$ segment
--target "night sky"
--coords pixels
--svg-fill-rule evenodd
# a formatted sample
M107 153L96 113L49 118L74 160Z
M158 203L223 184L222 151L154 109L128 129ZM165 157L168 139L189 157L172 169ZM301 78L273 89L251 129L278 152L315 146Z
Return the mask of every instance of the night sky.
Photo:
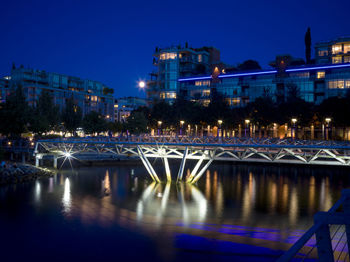
M308 26L311 26L312 40L313 44L318 41L331 39L339 36L350 35L350 0L337 0L329 1L321 0L267 1L263 0L223 1L166 1L103 1L81 1L75 0L61 1L31 1L1 0L0 19L1 34L0 49L0 77L10 74L12 62L39 69L100 81L115 89L115 96L144 96L144 92L138 90L136 83L140 79L147 79L149 73L152 69L152 55L156 46L163 47L187 43L192 47L213 46L221 50L221 57L224 62L234 65L247 59L255 59L266 69L268 62L273 60L276 54L287 54L304 58L304 35Z

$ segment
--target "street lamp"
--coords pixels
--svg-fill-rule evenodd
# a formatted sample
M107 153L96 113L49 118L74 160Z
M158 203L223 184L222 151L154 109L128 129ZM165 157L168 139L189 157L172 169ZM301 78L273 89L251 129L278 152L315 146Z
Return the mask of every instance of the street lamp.
M181 120L180 123L180 135L182 135L182 132L183 126L185 122L186 121Z
M138 85L140 89L141 87L141 89L145 88L146 84L145 81L139 81Z
M160 135L161 125L162 125L162 121L158 121L158 137Z
M296 136L296 126L297 120L296 118L292 118L291 121L292 122L291 133L292 138L295 138Z
M218 138L221 137L221 126L223 122L222 120L218 120L218 133L217 134Z
M247 131L249 128L250 120L249 119L245 119L245 136L247 136Z
M327 141L329 139L330 127L331 118L327 117L328 118L325 118L326 126L325 135Z

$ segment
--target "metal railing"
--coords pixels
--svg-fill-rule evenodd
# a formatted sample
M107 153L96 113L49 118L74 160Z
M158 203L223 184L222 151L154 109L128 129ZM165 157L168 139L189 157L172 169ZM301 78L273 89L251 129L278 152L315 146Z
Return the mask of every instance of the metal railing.
M308 261L317 260L323 262L345 261L349 261L350 223L350 189L343 189L341 197L327 212L319 212L314 215L314 225L286 252L277 260L277 262L298 261ZM339 209L342 209L340 213Z

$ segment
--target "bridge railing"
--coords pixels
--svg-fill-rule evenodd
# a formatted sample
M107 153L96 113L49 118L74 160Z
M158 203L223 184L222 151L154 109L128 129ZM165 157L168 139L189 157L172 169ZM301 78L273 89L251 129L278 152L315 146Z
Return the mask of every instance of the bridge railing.
M238 137L229 137L225 138L221 137L205 136L201 137L193 136L159 136L141 135L139 136L130 136L108 137L94 137L72 138L62 138L56 141L68 142L73 141L85 142L83 141L96 142L133 142L156 143L172 143L176 144L180 143L197 144L229 144L252 145L275 145L284 146L282 145L291 146L314 146L321 147L319 146L332 147L350 147L350 143L345 141L309 140L284 139L272 138L252 138L246 137L242 138ZM51 142L55 140L49 140Z
M322 262L349 261L350 225L350 189L346 189L342 191L341 198L326 212L319 212L314 215L314 225L308 230L304 234L294 245L277 260L278 262L295 261L312 261L316 259ZM342 208L341 212L337 211Z

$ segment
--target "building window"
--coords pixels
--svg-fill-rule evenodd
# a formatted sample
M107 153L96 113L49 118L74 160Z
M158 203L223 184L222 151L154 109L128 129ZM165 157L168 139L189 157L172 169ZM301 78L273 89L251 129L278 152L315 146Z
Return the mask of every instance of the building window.
M203 95L205 97L211 96L210 95L210 90L203 90L202 96Z
M350 80L346 80L345 83L345 88L350 88Z
M198 57L198 62L201 63L203 61L202 54L199 54Z
M332 48L332 54L337 54L342 52L342 45L340 44L336 44L338 45L333 45Z
M344 51L345 55L346 53L350 53L350 44L344 44Z
M342 57L333 57L332 59L332 63L335 64L342 63Z
M318 56L328 56L328 50L319 50L318 52Z
M160 56L160 60L172 60L176 59L177 55L176 53L162 53Z
M317 74L317 79L321 79L325 78L325 71L318 71Z
M207 81L197 81L195 82L195 86L210 86L210 80L205 80Z
M301 73L290 73L290 77L299 78L309 78L310 74L309 72L303 72Z
M344 63L350 63L350 56L344 56Z
M328 82L328 88L331 89L344 89L344 80L332 80Z

